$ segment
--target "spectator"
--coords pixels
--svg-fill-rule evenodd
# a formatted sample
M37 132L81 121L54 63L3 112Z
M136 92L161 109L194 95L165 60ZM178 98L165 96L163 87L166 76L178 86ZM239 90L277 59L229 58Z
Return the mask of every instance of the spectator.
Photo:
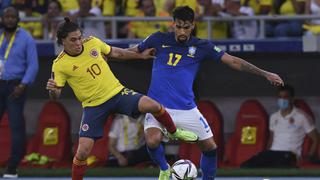
M38 69L38 60L35 41L29 33L25 29L18 27L19 17L18 10L11 6L7 7L3 12L2 21L4 29L0 33L0 62L1 66L0 89L0 120L6 110L8 112L10 128L11 128L12 142L11 153L7 167L3 177L10 178L18 177L16 169L19 163L24 154L25 146L25 140L26 136L25 131L25 125L23 115L23 111L26 98L26 89L35 79Z
M56 38L56 34L58 26L58 21L53 19L63 16L62 9L62 7L59 1L55 0L53 0L49 3L47 12L42 18L43 25L47 28L49 37L51 40L55 40Z
M135 119L125 115L117 114L114 119L109 133L109 150L111 154L107 163L107 166L133 166L139 163L148 161L150 160L145 144L143 129L144 114L139 116L139 117Z
M128 38L147 38L145 37L153 32L159 31L164 32L166 31L169 25L169 22L146 21L137 21L135 22L131 22L129 23L129 27ZM138 4L138 8L141 10L139 16L155 16L156 11L153 0L139 0Z
M279 21L266 23L266 33L267 37L292 37L301 36L303 31L302 28L302 21L300 20L288 20L286 21ZM304 0L275 0L274 3L274 10L275 14L280 15L296 15L303 14L304 10Z
M11 5L11 0L4 0L0 1L0 14L2 17L3 10L10 5Z
M306 0L305 7L305 13L309 15L320 15L320 4L318 0ZM312 19L314 20L307 21L305 25L303 27L309 31L306 32L306 36L307 35L315 34L315 35L320 33L320 19Z
M221 14L224 10L224 0L201 0L199 3L199 9L203 9L200 12L199 19L203 16L220 16ZM226 22L219 21L216 21L212 22L212 28L211 26L212 32L211 37L214 39L226 39L228 36L228 27ZM207 22L198 22L196 25L196 36L200 38L204 38L207 39L208 37L208 31Z
M78 0L59 0L60 4L62 5L62 9L64 13L68 13L70 11L74 11L78 9L79 9L79 7Z
M280 110L274 113L270 118L269 128L270 130L270 135L268 145L268 150L261 152L245 162L240 166L245 167L255 167L259 168L264 167L295 167L297 162L301 157L303 140L306 135L311 138L312 142L308 156L309 159L315 159L312 157L316 157L316 151L318 143L318 134L314 124L311 119L301 110L297 108L293 105L294 95L294 88L288 85L279 88L278 93L278 105Z
M83 33L84 37L88 37L90 35L95 36L101 38L105 38L105 32L104 23L101 21L90 21L83 19L83 18L95 16L102 16L101 11L98 7L92 7L92 0L78 0L79 5L79 9L71 11L70 10L71 19L76 20L80 26L83 30Z
M43 36L43 28L41 22L35 22L29 21L27 22L20 22L20 24L19 25L28 31L29 31L32 36L37 39L41 39ZM21 10L20 15L22 18L27 17L39 17L43 16L39 13L34 11L33 12L32 3L31 1L27 1L22 8L22 12Z
M255 20L243 21L236 20L232 22L231 33L232 37L236 39L251 39L256 38L258 34L258 30L257 23ZM230 15L235 16L254 16L254 11L251 7L247 6L244 6L240 4L240 0L226 0L226 10Z

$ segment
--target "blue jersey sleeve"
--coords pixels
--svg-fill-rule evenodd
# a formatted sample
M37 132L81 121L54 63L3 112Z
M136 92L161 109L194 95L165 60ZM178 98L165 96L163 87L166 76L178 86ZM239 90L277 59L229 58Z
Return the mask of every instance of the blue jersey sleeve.
M138 48L139 52L141 52L145 50L146 49L155 47L155 43L157 42L158 36L160 32L158 32L153 34L152 34L145 39L141 42L138 44Z
M208 42L204 48L204 52L206 52L205 59L208 60L213 60L217 62L220 62L221 60L221 58L225 52L218 47L213 44L212 42Z

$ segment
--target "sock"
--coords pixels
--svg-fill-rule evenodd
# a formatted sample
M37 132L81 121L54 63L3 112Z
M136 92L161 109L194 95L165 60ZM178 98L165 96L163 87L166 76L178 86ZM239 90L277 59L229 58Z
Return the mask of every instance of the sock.
M216 149L214 149L212 150L203 152L201 156L200 165L201 169L203 173L202 180L214 180L216 173L217 164Z
M159 166L161 170L167 170L169 168L164 154L164 149L161 143L157 148L152 149L147 146L147 149L150 156L153 161Z
M161 108L159 112L155 113L153 113L153 115L157 120L159 122L165 127L168 132L172 134L173 133L176 131L176 127L171 117L162 105Z
M83 179L85 172L85 171L87 167L87 161L85 160L79 160L75 157L74 156L72 167L72 180L83 180Z

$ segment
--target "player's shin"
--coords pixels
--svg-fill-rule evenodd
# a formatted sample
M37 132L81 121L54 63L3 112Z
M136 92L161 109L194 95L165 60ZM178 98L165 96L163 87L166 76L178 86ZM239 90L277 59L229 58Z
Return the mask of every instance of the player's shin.
M87 160L78 160L76 156L75 156L73 160L72 169L72 180L83 180L84 175L87 167Z
M161 144L156 148L152 148L152 149L147 146L147 148L150 158L159 166L161 170L167 170L169 167L165 157L165 154L164 149L162 144Z
M208 151L204 151L201 156L200 165L201 169L203 173L202 180L214 180L216 174L217 162L216 149L215 149Z
M158 113L153 113L153 115L156 119L159 122L164 126L169 133L172 133L176 132L176 127L171 117L168 112L167 112L163 106L161 106L161 108Z

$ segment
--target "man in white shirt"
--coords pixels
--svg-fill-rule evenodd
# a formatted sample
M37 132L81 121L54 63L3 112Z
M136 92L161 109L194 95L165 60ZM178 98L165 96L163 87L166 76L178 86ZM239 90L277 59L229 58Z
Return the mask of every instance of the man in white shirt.
M110 155L106 166L130 166L135 165L141 162L150 161L150 160L145 144L143 127L144 115L140 115L137 119L132 118L126 115L116 114L111 126L109 133L109 147Z
M240 167L295 167L298 160L301 159L302 146L305 136L309 136L312 142L308 155L309 159L316 157L316 152L318 144L318 134L313 121L307 114L293 105L294 97L294 88L288 85L279 88L278 93L278 101L279 111L278 111L271 115L270 120L269 126L270 134L268 145L268 150L261 152L255 156L243 163Z

